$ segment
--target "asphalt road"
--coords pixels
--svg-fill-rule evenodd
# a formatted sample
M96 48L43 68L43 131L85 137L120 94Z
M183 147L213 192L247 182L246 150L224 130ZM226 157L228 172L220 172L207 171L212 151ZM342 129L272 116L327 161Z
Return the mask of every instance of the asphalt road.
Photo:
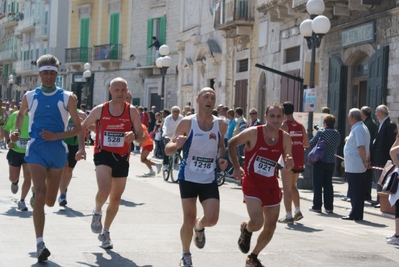
M151 178L145 178L140 175L147 171L137 155L131 155L130 173L118 214L110 230L114 247L113 251L102 249L96 235L91 232L90 227L94 198L97 188L92 157L92 147L87 147L88 160L80 162L76 166L71 184L68 190L68 207L60 208L57 202L53 208L46 207L46 222L44 240L52 254L47 263L38 264L36 258L36 250L31 208L26 213L16 210L19 192L15 195L11 194L6 157L6 150L0 150L0 225L2 232L0 246L0 266L10 267L31 266L91 266L112 267L116 266L139 267L161 267L178 266L181 255L181 248L179 234L182 217L178 185L163 180L161 175ZM307 210L312 204L305 197L301 203L304 219L294 225L278 224L275 234L271 242L259 257L265 266L370 266L399 267L399 247L385 244L385 236L394 234L394 222L392 218L378 216L370 212L365 214L363 222L342 221L340 217L348 214L348 210L337 201L333 214L316 214ZM242 202L241 186L230 180L224 185L220 187L221 203L220 219L216 226L206 229L207 242L205 248L201 250L192 245L191 249L194 267L209 266L233 267L245 265L245 255L240 252L237 246L240 223L248 218L245 206ZM198 203L198 214L202 214L202 208ZM257 237L256 232L252 240L252 245ZM303 191L303 195L309 195L309 192ZM280 217L284 214L283 205Z

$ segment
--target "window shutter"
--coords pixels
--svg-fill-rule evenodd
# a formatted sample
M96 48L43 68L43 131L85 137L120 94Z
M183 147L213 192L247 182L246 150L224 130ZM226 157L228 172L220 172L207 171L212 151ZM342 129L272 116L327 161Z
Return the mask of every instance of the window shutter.
M160 17L160 32L159 41L161 45L165 44L166 42L166 17Z
M153 28L153 19L149 19L147 22L147 47L151 45L152 44ZM152 65L152 50L151 48L147 48L146 63L147 67L148 66Z

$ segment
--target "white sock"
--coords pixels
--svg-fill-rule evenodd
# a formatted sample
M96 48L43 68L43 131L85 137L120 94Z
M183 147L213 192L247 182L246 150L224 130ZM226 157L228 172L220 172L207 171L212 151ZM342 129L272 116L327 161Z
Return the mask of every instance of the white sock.
M189 252L184 252L183 250L182 255L182 257L192 254Z
M39 242L44 242L43 239L43 237L40 237L36 239L37 244L41 243Z
M286 218L289 219L293 218L292 213L293 212L287 212L286 214Z
M101 233L101 234L105 234L103 233L107 232L109 233L109 230L105 229L103 229Z
M102 215L102 212L98 212L95 208L93 211L93 214L98 215Z
M296 214L300 212L300 207L295 207L295 212Z
M197 230L201 230L204 229L200 227L199 222L200 219L198 218L196 221L195 227Z

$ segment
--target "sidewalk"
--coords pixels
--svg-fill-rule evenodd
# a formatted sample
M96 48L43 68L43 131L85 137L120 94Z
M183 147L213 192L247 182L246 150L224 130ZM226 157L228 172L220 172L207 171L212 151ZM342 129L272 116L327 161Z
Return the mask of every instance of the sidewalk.
M334 201L334 209L343 209L348 210L348 215L351 208L351 203L346 201L341 200L342 197L346 196L348 185L345 181L343 177L333 177ZM365 201L364 213L379 216L395 219L395 215L381 212L379 208L375 208L369 203L371 202ZM313 200L313 191L306 189L299 189L300 199L312 202ZM311 203L308 204L308 208L306 205L308 203L301 203L301 209L306 210L311 207ZM376 200L376 188L372 188L372 196L373 200ZM231 178L226 178L230 182L234 182L238 183L239 182ZM279 179L280 186L282 189L282 182L280 178Z

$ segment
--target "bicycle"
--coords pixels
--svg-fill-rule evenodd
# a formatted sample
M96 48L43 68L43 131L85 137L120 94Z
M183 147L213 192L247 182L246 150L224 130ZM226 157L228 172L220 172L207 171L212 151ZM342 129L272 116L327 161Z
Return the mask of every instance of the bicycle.
M226 158L228 162L228 166L227 166L226 170L223 171L218 168L217 175L217 182L218 186L220 186L224 184L226 178L230 178L235 179L233 174L234 172L234 168L230 160L229 159L228 150L226 147ZM241 157L240 165L243 166L244 158L245 157Z
M169 164L166 166L168 167L167 170L163 170L163 177L165 181L169 181L168 180L170 176L172 182L175 183L179 182L178 181L178 173L182 159L179 151L178 151L173 154L169 156Z

